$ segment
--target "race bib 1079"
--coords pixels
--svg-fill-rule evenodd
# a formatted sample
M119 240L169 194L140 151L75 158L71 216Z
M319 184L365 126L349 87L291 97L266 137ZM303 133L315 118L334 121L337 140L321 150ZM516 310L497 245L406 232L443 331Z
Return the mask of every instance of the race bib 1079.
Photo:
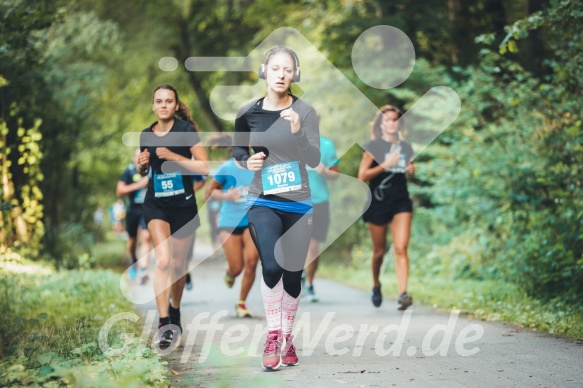
M288 162L266 167L262 169L262 177L263 191L264 195L273 194L298 190L302 188L299 165L297 161Z

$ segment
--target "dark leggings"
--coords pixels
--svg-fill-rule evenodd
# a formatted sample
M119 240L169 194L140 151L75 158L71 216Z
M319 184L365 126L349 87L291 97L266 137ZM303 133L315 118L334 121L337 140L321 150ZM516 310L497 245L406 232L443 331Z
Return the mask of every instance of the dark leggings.
M273 288L283 276L283 288L290 296L297 298L301 292L301 275L305 265L307 252L312 232L312 214L289 213L261 206L250 208L248 215L250 233L259 253L261 261L263 278L268 287Z

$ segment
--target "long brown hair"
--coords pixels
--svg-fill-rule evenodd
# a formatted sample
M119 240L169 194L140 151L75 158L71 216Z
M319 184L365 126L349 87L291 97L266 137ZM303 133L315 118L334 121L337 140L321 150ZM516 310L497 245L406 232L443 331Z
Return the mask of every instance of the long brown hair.
M197 132L199 132L199 128L197 123L193 120L187 107L179 98L177 90L172 86L168 84L164 84L157 86L154 90L153 95L157 91L161 89L171 90L175 94L175 98L178 105L178 109L175 114L175 117L188 122L192 125Z
M372 126L371 135L372 139L381 138L383 131L381 127L382 119L383 115L387 112L393 112L397 113L399 120L399 127L398 134L400 141L402 138L401 130L403 127L404 123L401 118L403 114L402 110L392 105L383 105L376 114Z

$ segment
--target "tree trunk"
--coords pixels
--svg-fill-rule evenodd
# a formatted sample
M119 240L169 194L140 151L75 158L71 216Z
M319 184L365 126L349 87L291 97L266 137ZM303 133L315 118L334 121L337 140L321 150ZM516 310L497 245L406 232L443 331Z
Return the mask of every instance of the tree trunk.
M448 12L448 16L451 27L451 43L449 52L452 65L465 65L468 63L468 59L470 52L469 48L473 45L473 38L469 24L470 20L468 5L467 1L459 0L447 0Z
M197 97L199 105L207 119L212 125L212 131L219 132L223 132L224 128L222 123L214 113L211 107L208 96L209 92L203 87L200 77L194 71L188 71L188 78L191 86ZM194 51L191 46L188 31L187 20L181 18L179 27L180 35L180 45L174 49L177 57L183 59L191 55Z

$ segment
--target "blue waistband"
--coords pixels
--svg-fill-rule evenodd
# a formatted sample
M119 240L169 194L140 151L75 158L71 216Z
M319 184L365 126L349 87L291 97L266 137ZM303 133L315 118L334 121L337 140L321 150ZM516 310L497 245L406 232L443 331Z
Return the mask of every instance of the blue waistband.
M309 214L313 213L311 198L301 201L281 201L271 200L263 198L247 196L246 208L249 208L253 206L263 206L267 207L284 212L304 214Z

